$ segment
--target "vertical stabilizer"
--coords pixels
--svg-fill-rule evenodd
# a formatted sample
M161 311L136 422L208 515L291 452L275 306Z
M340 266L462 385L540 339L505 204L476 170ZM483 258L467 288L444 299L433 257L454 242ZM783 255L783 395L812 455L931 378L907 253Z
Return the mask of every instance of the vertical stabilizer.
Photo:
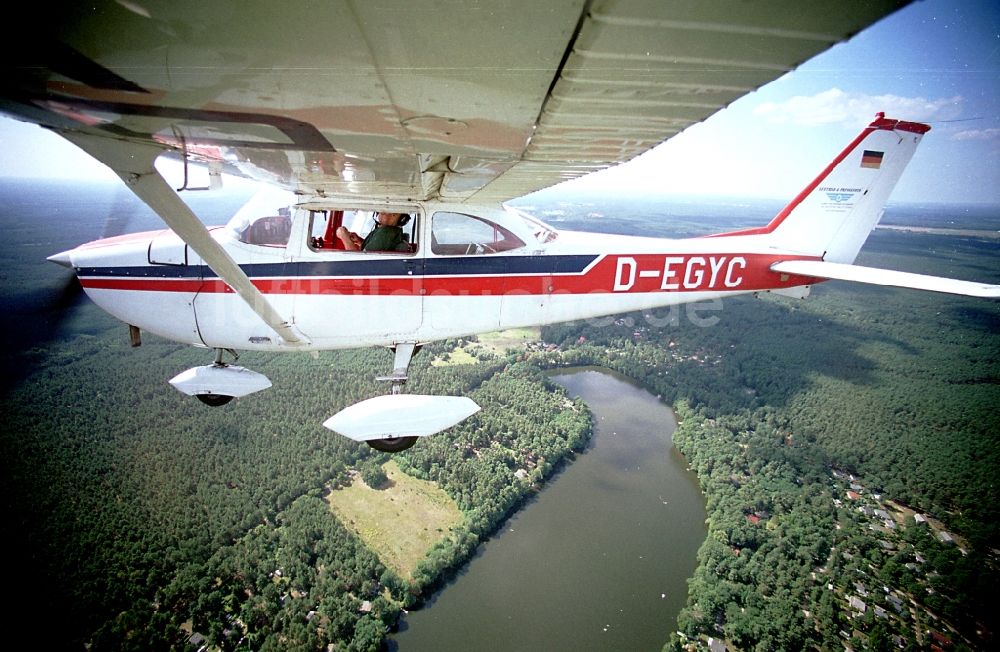
M822 256L825 261L851 264L881 216L888 198L913 154L924 133L931 129L928 125L885 118L881 112L874 121L832 161L825 170L773 219L770 224L758 233L768 233L774 247L814 256Z

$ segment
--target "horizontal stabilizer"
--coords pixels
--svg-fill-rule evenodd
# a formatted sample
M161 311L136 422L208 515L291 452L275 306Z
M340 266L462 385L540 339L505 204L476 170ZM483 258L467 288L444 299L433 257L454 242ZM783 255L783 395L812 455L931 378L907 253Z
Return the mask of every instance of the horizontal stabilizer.
M1000 286L933 276L838 263L819 261L780 261L770 267L774 272L810 276L818 278L850 281L878 285L899 287L986 298L1000 298Z
M455 425L480 410L479 406L467 397L442 396L407 394L391 394L372 398L345 408L324 422L325 427L358 442L379 439L432 435Z

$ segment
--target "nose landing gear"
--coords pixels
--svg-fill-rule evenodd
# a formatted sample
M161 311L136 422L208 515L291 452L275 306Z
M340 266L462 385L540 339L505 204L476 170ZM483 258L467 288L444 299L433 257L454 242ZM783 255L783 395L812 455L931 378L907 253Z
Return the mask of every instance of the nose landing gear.
M229 403L233 398L245 396L270 387L272 383L263 375L242 367L228 364L223 361L223 355L227 350L235 360L239 358L235 351L227 349L217 349L215 362L211 365L191 368L171 379L170 384L183 393L198 398L202 403L216 408Z

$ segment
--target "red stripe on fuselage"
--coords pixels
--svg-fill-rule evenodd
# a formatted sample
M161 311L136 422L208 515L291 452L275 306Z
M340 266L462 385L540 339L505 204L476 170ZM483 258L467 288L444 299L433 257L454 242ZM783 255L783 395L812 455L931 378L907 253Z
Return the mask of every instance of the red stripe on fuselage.
M284 295L411 296L422 294L433 296L476 296L567 294L735 291L753 291L790 287L816 282L815 278L775 273L769 269L771 265L781 260L803 260L802 256L745 253L728 254L663 254L605 255L584 274L558 274L374 277L288 277L251 279L255 286L264 294ZM231 289L219 279L180 279L84 277L80 280L84 288L154 292L231 293Z

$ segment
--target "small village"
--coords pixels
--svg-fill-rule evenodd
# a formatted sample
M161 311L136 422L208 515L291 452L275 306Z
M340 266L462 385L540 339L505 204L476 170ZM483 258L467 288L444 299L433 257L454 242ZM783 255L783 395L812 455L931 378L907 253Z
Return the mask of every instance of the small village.
M845 652L875 649L924 650L943 652L959 649L988 649L993 634L980 624L975 632L962 632L928 605L928 596L935 596L938 574L930 568L929 557L944 550L966 556L965 542L930 515L921 513L866 487L860 477L832 468L833 503L837 510L836 541L825 564L812 572L811 579L836 596L837 621L841 626L838 634ZM677 631L684 650L722 652L735 649L722 635L724 629L716 624L717 635L693 638ZM756 525L772 517L765 511L746 514L747 522ZM902 564L907 573L894 573L887 567ZM807 619L816 617L807 604L801 613ZM895 583L886 579L893 574L899 577Z
M826 582L826 588L837 595L844 627L839 631L846 651L872 649L874 641L869 640L877 627L880 635L886 634L897 649L926 649L943 652L955 648L958 643L979 650L992 634L982 628L975 632L962 632L928 606L928 596L934 595L936 574L927 559L943 547L952 548L964 556L968 554L965 542L932 516L921 513L866 487L861 478L833 468L834 503L838 511L837 542L826 565L813 573L813 580ZM858 545L859 541L874 542L877 548L865 549ZM901 564L905 571L897 572L888 566ZM895 584L886 580L894 575L898 578Z

